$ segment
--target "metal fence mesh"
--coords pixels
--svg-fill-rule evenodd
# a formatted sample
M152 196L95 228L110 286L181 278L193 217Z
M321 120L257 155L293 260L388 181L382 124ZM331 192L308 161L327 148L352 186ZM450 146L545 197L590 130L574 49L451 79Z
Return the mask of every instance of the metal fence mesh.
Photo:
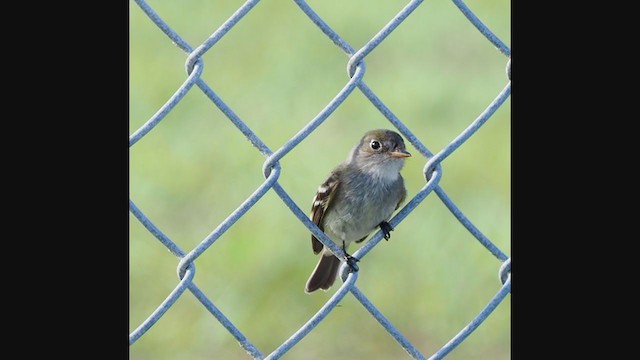
M212 89L202 78L203 68L202 56L232 29L259 1L247 1L205 41L194 48L177 33L143 0L134 0L140 9L163 31L170 40L187 54L186 67L188 77L165 104L142 126L130 136L128 146L132 147L164 119L195 85L218 107L235 126L266 159L262 169L265 180L248 198L193 249L185 251L167 236L130 199L130 211L151 234L179 259L177 270L180 280L168 297L129 335L129 343L132 347L188 290L228 331L253 359L277 359L285 354L316 327L341 301L348 293L354 296L377 321L406 351L414 359L441 359L461 343L485 320L511 291L510 258L489 240L458 208L439 185L442 175L441 162L454 152L478 130L510 96L510 49L487 28L461 0L452 0L462 13L506 58L506 86L477 118L437 154L432 154L419 139L378 97L363 80L366 57L392 33L424 1L411 1L360 49L355 49L325 23L304 0L294 0L301 11L337 46L349 56L347 69L350 80L326 106L294 136L279 149L271 150ZM435 193L452 214L484 247L500 261L498 273L502 286L479 314L436 352L427 357L403 335L367 297L357 286L358 272L348 273L344 270L345 281L319 311L276 349L266 353L257 348L211 300L194 284L195 268L194 261L203 253L269 191L273 190L297 218L317 237L338 254L344 253L327 238L308 217L308 204L303 204L302 209L293 200L277 180L282 171L279 161L306 138L320 125L356 90L360 91L427 160L423 170L426 184L389 222L395 228L430 194ZM378 231L352 255L361 260L384 238L382 232Z

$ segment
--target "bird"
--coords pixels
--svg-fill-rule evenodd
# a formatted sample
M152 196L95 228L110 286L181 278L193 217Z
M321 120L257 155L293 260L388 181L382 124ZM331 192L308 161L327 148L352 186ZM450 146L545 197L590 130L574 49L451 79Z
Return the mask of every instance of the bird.
M387 241L393 228L387 222L405 200L407 193L401 172L406 158L412 155L407 151L403 139L397 132L387 129L376 129L367 131L352 149L346 159L332 170L327 178L318 188L312 202L310 218L333 242L342 247L348 260L347 264L353 269L352 261L359 261L346 252L347 248L352 242L361 243L378 227L383 231L384 237ZM341 261L312 234L311 241L314 254L321 254L317 264L305 285L305 292L309 294L319 289L326 291L330 289L335 281Z

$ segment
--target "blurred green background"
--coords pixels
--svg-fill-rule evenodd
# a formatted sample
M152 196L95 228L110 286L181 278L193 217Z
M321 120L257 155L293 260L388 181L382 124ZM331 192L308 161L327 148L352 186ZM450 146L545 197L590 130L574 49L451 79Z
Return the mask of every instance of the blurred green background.
M204 56L204 80L274 152L322 110L347 82L347 57L291 1L262 1ZM428 358L472 320L500 288L499 263L450 213L433 192L395 229L389 242L383 241L360 262L358 285L375 306ZM196 86L154 130L130 149L130 197L144 213L185 252L191 251L265 180L262 174L263 157ZM505 74L507 59L473 27L450 0L426 0L366 58L365 82L434 154L464 130L508 83ZM340 281L328 292L303 293L304 285L318 258L311 251L310 234L272 190L267 193L255 206L196 260L195 283L266 356L302 326L336 291ZM472 222L507 255L511 254L510 103L509 99L477 133L443 162L441 186ZM393 127L357 89L316 131L280 161L283 170L278 181L303 210L307 211L318 186L368 129ZM184 81L186 56L130 1L130 74L129 130L132 134L160 108ZM251 358L188 290L154 327L129 348L130 359L246 359ZM351 294L283 359L402 359L410 357ZM129 332L138 327L177 285L177 259L130 214L129 267ZM315 1L308 4L353 47L359 49L406 5L407 1ZM150 1L151 7L194 48L204 41L244 2L240 1ZM510 359L510 299L509 295L483 324L446 359ZM471 9L503 41L510 46L510 1L504 0L467 1ZM427 160L409 144L412 154L403 171L410 200L424 185L423 168Z

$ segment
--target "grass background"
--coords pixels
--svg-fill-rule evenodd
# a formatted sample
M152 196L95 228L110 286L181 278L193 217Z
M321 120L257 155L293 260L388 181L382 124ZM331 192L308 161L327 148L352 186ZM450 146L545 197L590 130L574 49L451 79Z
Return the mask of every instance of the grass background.
M347 82L347 57L290 1L264 1L251 11L204 56L204 80L274 152L319 113ZM154 130L130 149L130 197L164 233L188 253L265 181L262 172L263 157L196 86ZM382 242L360 262L359 287L380 311L428 358L474 318L499 289L498 271L500 264L450 213L433 192L394 231L390 242ZM476 30L451 1L433 0L422 3L399 27L366 58L365 82L434 154L438 152L470 124L506 85L506 58ZM303 287L318 258L311 251L309 233L272 190L196 260L195 283L266 356L309 320L337 289L305 295ZM507 255L511 252L510 99L475 135L443 162L442 187L472 222ZM302 209L310 209L313 194L332 168L342 160L367 129L393 127L357 89L313 134L281 160L282 172L279 182ZM185 80L185 55L130 1L130 134L146 122ZM231 336L188 291L129 351L131 359L245 359L250 358ZM371 359L410 358L354 298L349 295L323 322L282 358L287 359ZM129 331L138 327L177 285L177 259L130 214ZM343 38L358 50L406 5L408 1L315 1L307 2ZM150 6L193 47L197 47L244 2L240 1L149 1ZM446 358L451 359L510 359L510 299L509 295L483 324ZM510 2L505 0L467 1L474 13L506 44L510 44ZM427 160L409 145L412 154L403 171L410 200L424 185L423 168Z

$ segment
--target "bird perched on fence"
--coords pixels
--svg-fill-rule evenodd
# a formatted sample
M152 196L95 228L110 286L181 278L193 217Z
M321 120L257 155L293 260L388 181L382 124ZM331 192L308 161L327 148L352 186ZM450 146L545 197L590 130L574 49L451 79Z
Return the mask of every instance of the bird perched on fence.
M387 222L406 198L406 189L400 172L404 164L404 160L412 155L406 150L403 138L396 132L385 129L377 129L366 132L359 142L351 151L346 160L333 169L328 177L319 187L313 201L310 218L327 236L345 251L351 242L361 243L378 227L383 231L385 239L389 239L392 228ZM310 293L318 289L328 290L334 284L341 261L312 234L311 240L313 252L322 254L305 287L305 292ZM358 260L347 254L349 266L354 266L349 262Z

